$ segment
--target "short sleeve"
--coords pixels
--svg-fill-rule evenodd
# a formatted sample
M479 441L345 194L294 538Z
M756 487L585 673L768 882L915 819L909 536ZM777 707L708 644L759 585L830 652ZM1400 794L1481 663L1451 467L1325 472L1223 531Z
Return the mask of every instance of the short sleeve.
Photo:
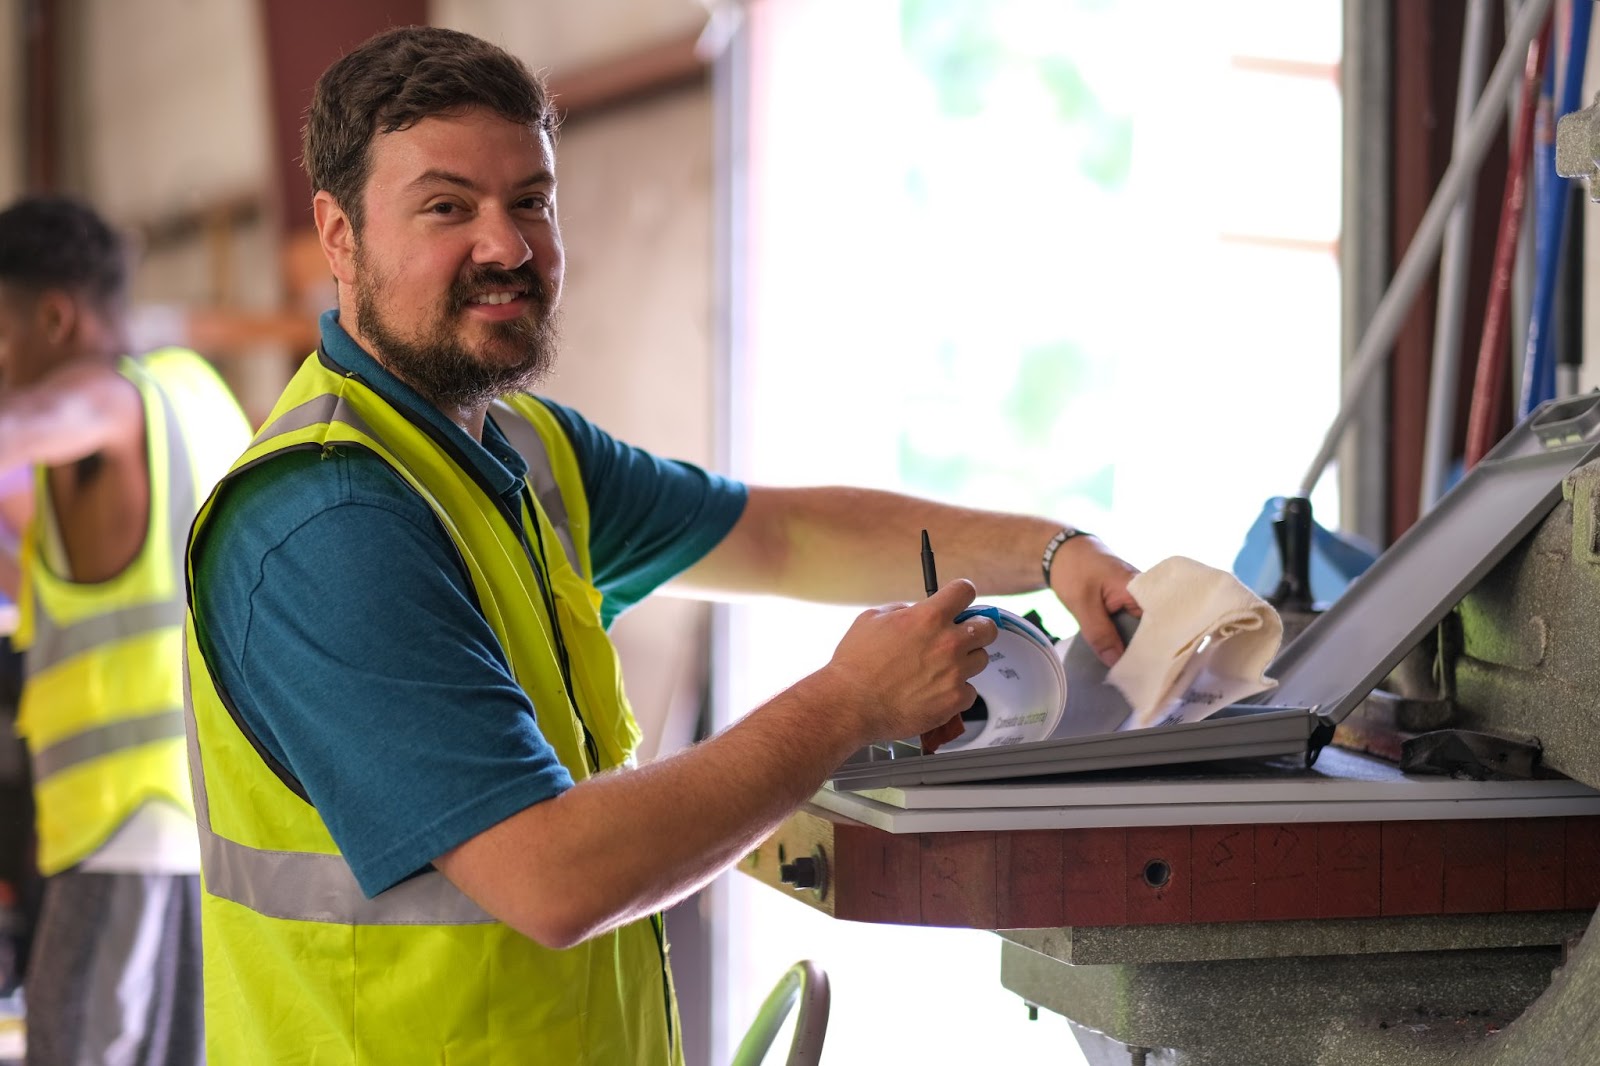
M682 461L664 459L614 438L569 407L540 398L561 423L576 451L591 515L590 551L596 585L603 594L602 620L607 625L659 586L696 563L728 534L742 513L748 496L745 484Z
M378 459L356 449L327 459L314 452L287 454L239 476L221 495L196 553L193 591L199 635L211 669L263 746L302 784L367 895L374 895L429 865L435 858L511 815L570 788L573 781L538 728L537 711L515 682L498 639L480 611L453 545L423 501Z

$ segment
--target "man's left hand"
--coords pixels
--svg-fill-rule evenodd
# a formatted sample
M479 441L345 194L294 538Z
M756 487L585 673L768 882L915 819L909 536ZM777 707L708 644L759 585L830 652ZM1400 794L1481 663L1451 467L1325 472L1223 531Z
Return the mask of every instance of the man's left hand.
M1057 552L1050 569L1051 589L1077 620L1082 637L1107 667L1114 664L1124 652L1123 641L1110 617L1118 611L1127 610L1137 617L1142 612L1126 586L1139 573L1137 569L1109 551L1096 537L1086 535L1072 538Z

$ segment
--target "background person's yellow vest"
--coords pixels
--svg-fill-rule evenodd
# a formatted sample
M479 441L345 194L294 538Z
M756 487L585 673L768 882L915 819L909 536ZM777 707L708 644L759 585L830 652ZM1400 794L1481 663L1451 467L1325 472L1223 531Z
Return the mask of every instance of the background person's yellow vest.
M682 1063L660 919L638 921L563 952L546 949L492 918L432 869L367 901L316 810L266 764L231 716L202 656L192 615L187 645L192 716L191 753L202 855L207 1050L212 1063L338 1066L438 1063L454 1065ZM391 466L428 502L462 556L481 606L538 713L540 729L575 779L629 761L640 736L623 692L619 663L598 617L599 594L589 579L588 508L572 446L545 407L530 397L511 397L490 412L530 465L533 507L524 506L525 542L486 494L441 446L356 378L330 369L314 353L302 366L235 472L291 449L365 448ZM554 624L542 602L534 558L550 582L579 707L571 706L556 655ZM215 495L197 520L190 549L199 544ZM317 590L306 589L306 610L314 613Z
M23 538L20 622L13 644L24 652L24 679L17 728L29 746L35 789L40 870L50 876L91 856L143 803L161 801L191 811L183 738L182 698L183 548L196 507L226 469L226 460L248 441L249 425L226 386L202 357L183 349L163 349L136 360L122 359L118 370L137 386L143 398L151 499L143 544L132 563L109 581L78 584L47 564L46 539L58 537L44 467L35 472L35 516Z

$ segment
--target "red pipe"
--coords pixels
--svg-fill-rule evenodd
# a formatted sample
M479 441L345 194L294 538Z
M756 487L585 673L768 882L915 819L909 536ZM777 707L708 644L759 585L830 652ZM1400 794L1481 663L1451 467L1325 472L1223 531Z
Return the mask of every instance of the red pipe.
M1504 407L1509 363L1505 330L1515 256L1525 208L1526 189L1540 83L1550 43L1550 23L1549 19L1529 46L1514 141L1511 152L1493 263L1491 284L1472 392L1464 459L1465 467L1470 470L1497 441L1497 423Z

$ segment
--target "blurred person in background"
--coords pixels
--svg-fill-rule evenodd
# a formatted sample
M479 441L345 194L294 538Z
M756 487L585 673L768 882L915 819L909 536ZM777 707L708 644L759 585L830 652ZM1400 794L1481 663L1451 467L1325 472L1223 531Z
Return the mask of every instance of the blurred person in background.
M185 752L182 707L183 545L197 506L249 438L249 426L225 383L199 355L177 347L133 354L127 344L128 257L121 238L91 207L67 197L29 197L0 212L0 472L23 466L32 470L31 515L21 519L15 646L24 654L18 728L28 747L36 811L38 867L47 880L27 974L27 1063L34 1066L173 1066L203 1061L199 927L199 860Z
M22 661L11 640L18 617L14 599L20 586L20 537L32 513L32 471L21 465L0 473L0 1063L19 1063L22 1056L21 983L26 970L32 933L37 921L42 885L35 861L34 808L26 746L15 731L22 678Z
M15 599L20 585L20 555L21 535L32 515L32 470L25 465L21 465L0 472L0 634L9 634L15 629L16 619Z

